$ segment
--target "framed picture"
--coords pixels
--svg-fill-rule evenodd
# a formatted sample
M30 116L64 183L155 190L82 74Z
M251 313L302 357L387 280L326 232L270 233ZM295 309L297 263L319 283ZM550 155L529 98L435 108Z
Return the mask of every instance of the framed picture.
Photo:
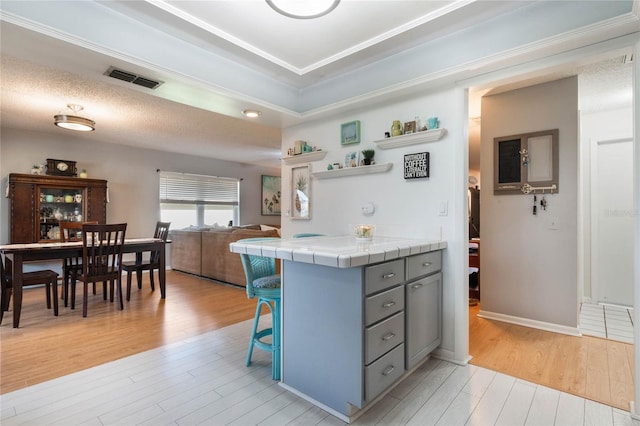
M310 168L308 164L301 166L291 168L291 186L292 190L291 197L292 202L291 213L291 219L297 219L310 220Z
M355 152L350 152L345 155L344 166L345 168L356 167L359 165L359 151L353 151Z
M416 132L416 123L415 121L411 121L409 122L405 122L404 125L404 134L411 134Z
M261 214L264 216L281 216L281 206L280 202L281 198L281 176L274 176L262 175L262 203Z
M356 144L360 143L360 120L356 120L351 122L345 123L341 125L341 144L343 145Z

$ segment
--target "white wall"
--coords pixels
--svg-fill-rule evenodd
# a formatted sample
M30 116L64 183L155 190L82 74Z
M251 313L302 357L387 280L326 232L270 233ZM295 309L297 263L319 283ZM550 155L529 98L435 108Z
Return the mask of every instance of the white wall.
M483 178L483 189L481 193L482 241L481 273L482 277L482 311L573 328L577 327L577 199L578 93L577 78L574 77L482 98L482 131L481 166ZM559 128L559 194L547 195L548 206L546 211L541 210L538 203L538 215L532 215L533 195L493 195L493 138L496 137ZM552 217L558 224L558 230L548 229Z
M2 140L0 166L3 192L10 173L30 173L31 165L46 162L47 158L65 159L77 161L78 169L86 169L90 178L107 179L110 201L107 206L107 219L109 223L128 222L127 237L139 237L152 235L159 215L158 175L156 170L183 172L241 178L241 204L240 219L242 224L258 223L279 224L280 216L261 216L261 174L280 175L280 170L195 156L176 154L98 142L94 134L89 137L78 136L52 126L54 131L48 134L30 133L12 129L2 129ZM2 196L0 200L0 243L9 243L9 200Z
M451 89L375 108L355 111L352 115L285 129L283 133L283 154L298 138L329 152L324 160L312 163L312 170L326 170L328 163L343 162L346 152L371 148L376 149L375 163L394 163L390 172L320 180L311 179L311 220L291 220L285 213L291 208L290 166L283 166L283 204L282 233L286 237L299 232L316 232L333 235L350 233L349 224L367 223L376 225L376 235L444 239L449 243L444 255L444 322L442 350L447 352L446 356L461 362L465 361L468 353L468 306L465 293L466 281L465 266L466 262L467 204L466 200L468 139L466 132L466 93L460 89ZM389 131L393 120L412 121L417 114L424 120L430 116L438 116L442 127L447 128L447 136L436 142L386 150L378 149L372 141L384 138L384 131ZM430 152L430 179L403 180L403 156L408 153ZM361 120L361 144L342 147L340 143L340 124L354 120ZM361 211L361 204L372 201L377 211L373 216L364 216ZM438 210L440 202L448 203L448 216L439 216Z

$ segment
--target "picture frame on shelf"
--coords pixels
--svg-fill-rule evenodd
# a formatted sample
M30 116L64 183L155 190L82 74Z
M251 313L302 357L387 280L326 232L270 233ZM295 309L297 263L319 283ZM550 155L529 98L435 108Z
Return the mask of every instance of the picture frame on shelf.
M412 134L416 132L416 121L412 121L408 122L405 122L404 125L404 133L402 134Z
M296 166L291 169L291 186L292 190L291 195L291 218L298 220L309 220L311 217L310 213L311 203L311 198L310 185L311 181L310 177L310 167L307 163L306 165Z
M345 168L356 167L360 164L360 152L358 151L352 151L354 152L350 152L345 155L344 166Z
M345 145L356 144L360 143L361 137L361 128L359 119L349 122L341 124L341 145Z
M261 190L262 199L261 216L281 216L281 176L276 176L262 175L262 183Z

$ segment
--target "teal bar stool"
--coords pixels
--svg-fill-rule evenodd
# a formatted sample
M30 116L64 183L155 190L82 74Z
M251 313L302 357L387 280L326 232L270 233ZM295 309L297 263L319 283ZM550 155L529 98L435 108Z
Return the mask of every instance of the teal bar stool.
M261 256L240 254L241 259L246 279L246 291L249 299L258 298L257 305L245 366L250 366L253 349L255 347L272 353L272 380L280 380L280 356L281 348L280 327L281 276L276 274L275 259ZM272 319L272 326L258 331L260 315L263 305L270 310ZM272 240L279 240L279 238L250 238L237 241L242 243L246 242ZM271 343L262 340L267 336L271 336Z

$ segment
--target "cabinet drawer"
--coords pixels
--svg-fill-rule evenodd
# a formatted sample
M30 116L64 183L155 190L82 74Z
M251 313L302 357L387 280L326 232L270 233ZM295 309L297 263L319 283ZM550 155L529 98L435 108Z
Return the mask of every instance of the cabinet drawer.
M413 256L407 258L407 280L411 280L415 278L427 275L441 270L442 260L442 251L435 251Z
M405 325L404 316L404 312L400 312L386 320L365 329L365 365L369 364L399 344L404 342L404 329Z
M372 364L365 368L365 400L371 401L403 375L404 371L404 344L401 344L384 356Z
M405 281L404 276L404 259L398 259L393 261L387 262L380 264L366 267L365 272L365 292L367 295L384 290L401 283Z
M405 302L403 286L399 286L367 298L365 302L365 326L368 326L404 309Z

